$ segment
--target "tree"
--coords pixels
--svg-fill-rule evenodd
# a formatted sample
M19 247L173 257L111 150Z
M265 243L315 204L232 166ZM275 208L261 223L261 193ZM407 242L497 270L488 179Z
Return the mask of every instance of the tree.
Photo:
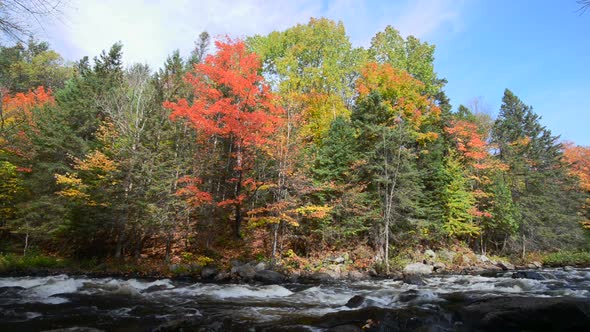
M210 37L209 32L203 31L199 36L194 48L191 53L189 60L186 64L191 65L202 63L205 59L208 50L210 45Z
M580 191L584 196L584 201L580 210L583 218L582 225L585 229L590 229L590 147L584 146L577 146L572 143L566 143L564 146L564 159L568 167L568 173L579 181L575 189L573 190Z
M590 8L590 0L577 0L578 5L580 6L578 10L579 11L583 14L584 13Z
M418 80L425 84L425 88L428 93L433 95L439 92L446 82L444 79L438 79L434 69L434 55L435 47L427 43L423 43L414 36L409 36L405 40L395 28L388 26L382 32L378 32L371 40L371 45L368 51L371 60L383 64L388 63L394 68L405 70Z
M233 177L227 181L235 185L231 198L217 202L219 207L233 206L235 215L234 233L236 237L240 237L240 227L243 219L242 214L243 203L246 198L244 188L255 185L255 179L248 174L256 157L256 149L263 149L270 144L272 136L276 131L283 112L276 104L276 98L259 74L261 63L256 54L248 52L243 41L229 39L225 41L216 41L217 53L208 56L203 64L196 64L193 72L188 75L186 79L193 87L195 96L190 105L186 99L182 99L177 102L166 102L165 107L171 109L173 118L183 117L189 120L197 131L201 131L204 136L224 138L229 144L229 154L233 170Z
M447 185L442 189L443 195L444 208L443 219L443 227L449 236L463 238L468 238L480 234L480 227L474 223L474 213L476 200L473 193L469 187L466 175L459 161L452 151L445 159L444 177L447 179Z
M63 1L57 0L4 0L0 5L0 30L7 38L15 40L22 40L22 37L31 34L32 25L31 22L36 21L39 25L43 18L55 16L59 16Z
M358 72L365 57L363 49L353 49L342 23L323 18L317 19L313 18L306 24L301 24L282 32L273 32L267 36L254 36L247 40L249 47L262 57L264 72L268 80L281 96L287 111L301 116L298 133L308 141L319 142L328 130L332 121L339 116L348 117L354 100L354 83L358 76Z
M509 90L505 90L502 106L492 132L492 141L497 147L499 160L508 166L508 176L512 197L520 213L519 226L521 254L525 256L527 245L535 249L548 249L559 245L560 241L574 246L581 241L582 237L576 214L579 199L573 191L568 190L571 180L566 174L562 159L562 146L558 141L558 137L552 135L550 131L540 124L540 117L536 114L516 96Z
M359 131L359 147L366 164L367 182L373 182L372 188L381 201L382 219L382 231L379 240L386 271L389 272L389 251L391 226L408 220L416 206L421 190L416 169L416 162L419 148L436 139L438 134L423 130L430 124L438 120L441 111L425 93L425 85L405 71L394 68L388 64L369 63L364 68L357 84L359 101L351 119Z
M332 123L326 137L324 138L317 154L315 167L312 170L314 177L320 181L332 181L344 183L351 170L352 164L357 158L355 151L356 150L355 131L350 122L341 117L337 117Z

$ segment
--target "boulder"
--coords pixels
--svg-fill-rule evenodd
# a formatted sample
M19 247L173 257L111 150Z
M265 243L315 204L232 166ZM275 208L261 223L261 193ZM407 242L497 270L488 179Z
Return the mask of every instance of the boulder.
M347 325L343 325L335 326L325 331L330 332L363 332L363 329L355 325L349 324L345 324Z
M168 289L168 286L164 285L153 285L141 291L141 293L150 293L164 290Z
M362 305L365 301L365 297L360 295L356 295L349 299L348 301L345 305L346 307L351 308L356 308Z
M333 259L332 258L332 262L336 263L337 264L343 264L345 262L345 258L342 256L338 256L340 257L337 257Z
M236 259L232 259L231 261L230 259L230 264L232 268L237 267L244 265L242 262Z
M202 320L202 315L197 315L195 316L189 316L181 318L175 319L165 322L151 330L153 332L167 332L178 331L191 330L197 327L201 324Z
M261 282L265 284L276 284L280 283L285 279L284 275L281 274L277 272L270 270L261 270L255 272L254 279Z
M412 289L410 290L409 290L399 294L398 296L398 300L401 302L408 302L418 297L419 293L417 290L413 289Z
M218 272L218 269L214 267L210 266L205 266L201 271L201 275L202 279L214 279Z
M259 271L266 270L266 264L264 262L260 262L255 265L254 266L255 271Z
M533 261L531 264L535 266L535 267L539 269L543 267L542 263L538 261Z
M405 275L401 272L397 271L391 271L386 277L390 279L397 280L402 280L404 276Z
M436 259L436 253L432 250L429 249L425 251L424 254L425 257L433 260Z
M404 283L413 285L422 286L426 285L426 284L423 277L420 275L415 274L412 274L408 275L404 275L403 279L402 280Z
M406 275L410 275L414 274L421 275L428 275L432 273L433 271L433 266L421 263L411 263L413 264L409 264L404 267L403 272Z
M551 298L519 297L502 296L484 299L473 302L459 309L458 316L463 322L465 331L475 330L480 331L580 331L587 330L590 325L590 299L586 299L562 297Z
M506 271L507 270L514 270L515 268L516 267L512 264L508 262L502 261L501 261L497 263L497 266L501 268Z
M308 276L308 277L309 280L322 282L328 281L332 281L333 279L333 278L330 274L322 272L316 272Z
M231 279L231 274L227 272L219 272L214 278L214 280L220 282L227 281Z
M537 272L531 271L519 271L512 274L512 278L515 279L528 279L539 280L543 280L547 279L544 276Z
M480 263L489 263L492 261L485 255L476 255L477 259Z
M353 270L348 272L348 279L351 280L356 281L366 279L366 275L361 272L357 270Z
M563 270L567 272L571 272L575 270L575 268L571 266L565 266L564 265Z
M443 260L449 262L453 262L457 254L456 252L444 249L439 251L438 252L438 257Z
M255 268L248 264L244 264L246 265L242 265L235 268L235 274L236 274L243 279L249 280L253 278L255 278L254 277L256 273Z
M452 331L456 330L447 317L441 312L419 308L396 308L392 309L369 306L353 310L343 310L327 314L304 323L317 328L313 330L332 331L386 331L391 332L412 331L416 332L421 331ZM340 329L343 326L358 326L357 330Z
M71 327L67 328L63 328L48 330L44 330L44 332L104 332L104 330L100 330L95 328L87 327Z
M446 271L446 264L445 264L441 262L438 262L433 265L433 267L434 271L439 273L444 271L445 269Z
M329 274L333 279L340 279L343 277L343 273L341 265L332 264L328 266L327 265L325 273ZM347 276L345 275L344 275L345 277Z

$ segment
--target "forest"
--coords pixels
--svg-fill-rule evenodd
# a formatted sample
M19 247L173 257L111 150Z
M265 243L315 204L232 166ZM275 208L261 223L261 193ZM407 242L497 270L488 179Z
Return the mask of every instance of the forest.
M237 38L200 33L188 58L173 50L161 68L123 63L124 45L117 43L97 56L68 63L47 43L33 39L0 46L0 253L24 255L40 254L83 259L182 261L223 264L233 258L262 260L305 270L316 260L346 253L355 268L389 271L418 250L460 247L482 254L525 258L529 253L588 250L590 246L590 148L563 141L548 129L530 106L509 89L497 92L502 104L495 117L474 104L454 106L445 94L446 79L438 75L434 66L435 46L411 36L404 37L390 25L373 37L368 48L353 46L342 23L321 18L268 34Z

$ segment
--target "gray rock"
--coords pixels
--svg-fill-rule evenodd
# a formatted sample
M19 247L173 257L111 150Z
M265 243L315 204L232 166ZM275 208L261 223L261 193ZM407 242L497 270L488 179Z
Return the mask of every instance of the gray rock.
M429 249L424 252L424 256L431 259L436 259L436 253L432 250Z
M265 284L276 284L280 283L285 279L284 275L281 274L277 272L269 270L261 270L256 272L254 276L254 279L261 282Z
M201 277L204 279L212 279L217 275L218 271L218 269L214 267L208 266L206 267L204 267L201 271Z
M485 255L476 255L477 258L480 263L489 263L492 261Z
M235 268L236 269L235 274L236 274L242 278L248 280L253 279L256 273L255 268L247 264Z
M590 303L589 299L563 297L547 298L540 299L535 297L502 296L478 300L460 308L458 314L465 324L462 330L467 331L586 331L590 325Z
M222 282L223 281L227 281L231 279L231 274L227 272L221 272L217 274L214 279L216 281Z
M328 266L327 265L326 272L324 272L328 274L334 279L341 279L343 276L343 275L342 266L340 265L332 264ZM344 276L344 277L346 277L346 273Z
M446 264L445 264L441 262L436 262L433 266L434 271L439 273L445 271L446 269Z
M363 329L355 325L349 324L345 324L347 325L339 325L331 328L326 331L328 332L363 332Z
M535 266L535 267L539 269L543 267L541 266L543 266L541 262L535 261L534 260L531 264Z
M244 265L242 262L236 259L232 259L231 261L230 259L230 263L233 269L233 267L238 267Z
M403 270L403 273L407 275L417 274L420 275L427 275L432 273L433 271L433 266L421 263L413 263L405 266Z
M261 271L266 269L266 264L264 262L260 262L254 266L254 269L257 271Z
M351 308L356 308L362 305L365 301L365 297L360 295L354 295L345 305L346 307Z
M313 281L318 281L322 282L325 281L329 281L333 280L333 278L330 274L322 272L316 272L312 274L311 274L308 278Z
M332 260L334 263L339 264L343 264L345 262L345 258L341 256L339 256Z
M162 324L151 330L153 332L163 332L182 331L191 329L196 327L200 325L202 318L201 314L196 316L180 318L168 321Z
M541 280L545 280L546 278L537 272L531 271L519 271L512 274L512 278L515 279L526 279Z
M453 262L457 254L456 252L444 249L439 251L438 250L438 254L439 258L448 262Z
M414 274L410 274L412 275L404 275L403 279L402 280L404 283L413 285L422 286L426 285L426 284L422 276L420 275Z
M571 272L575 270L574 267L570 266L565 266L564 265L563 270L567 272Z
M502 261L501 261L497 263L497 266L501 268L506 271L507 270L514 270L515 268L516 267L512 264L508 262Z
M361 280L366 279L366 275L361 272L357 270L353 270L348 272L348 279L353 280Z
M398 299L401 302L408 302L418 297L419 293L417 290L413 289L409 290L399 294Z
M390 271L390 273L386 275L387 278L395 280L402 280L404 276L404 274L402 272L398 271Z
M104 330L100 330L95 328L85 327L72 327L68 328L64 328L48 330L44 330L43 332L104 332Z

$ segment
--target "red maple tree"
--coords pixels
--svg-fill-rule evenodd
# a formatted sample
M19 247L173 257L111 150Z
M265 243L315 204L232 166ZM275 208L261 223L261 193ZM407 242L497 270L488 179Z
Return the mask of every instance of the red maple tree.
M171 118L181 117L187 119L199 134L224 138L231 143L231 157L234 161L233 176L229 181L234 187L233 197L216 203L220 207L233 206L235 215L235 235L240 238L240 225L242 221L242 206L246 196L243 191L246 186L250 186L255 182L253 178L248 176L248 170L255 157L255 151L271 144L272 138L281 122L284 110L276 105L277 98L271 91L260 74L261 62L257 55L248 51L243 41L227 38L223 41L216 41L217 53L208 56L203 63L194 65L194 70L186 75L186 81L192 85L195 98L190 102L183 98L177 102L165 102L163 106L172 110ZM201 197L208 197L196 192L193 187L193 192Z

